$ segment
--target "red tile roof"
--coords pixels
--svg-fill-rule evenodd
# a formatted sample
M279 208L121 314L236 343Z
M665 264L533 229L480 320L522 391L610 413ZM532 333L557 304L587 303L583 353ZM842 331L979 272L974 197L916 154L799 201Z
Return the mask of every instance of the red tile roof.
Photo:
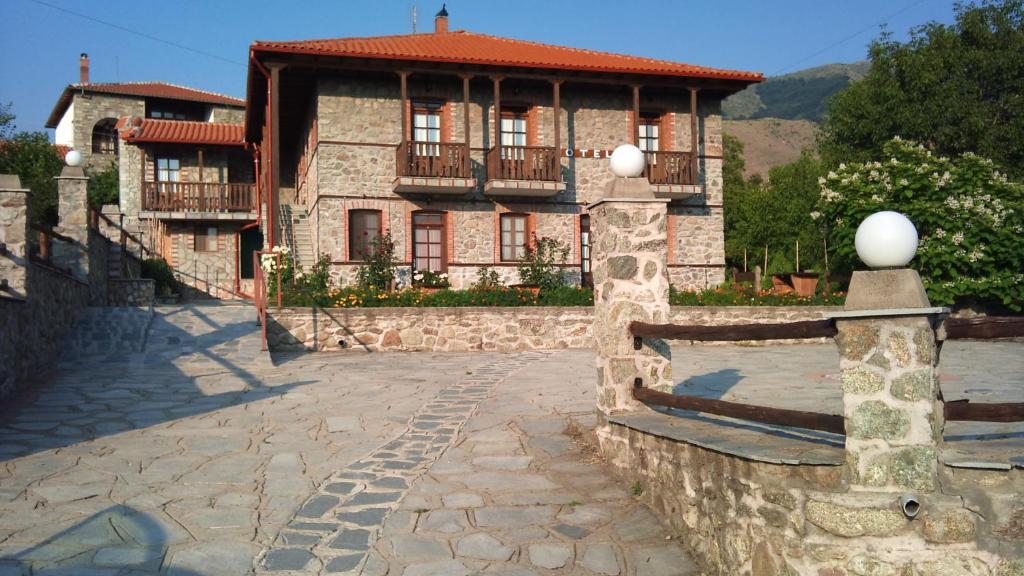
M295 41L256 41L251 48L259 52L280 52L365 58L478 64L487 65L616 73L709 78L758 82L764 80L761 73L703 67L669 61L551 45L461 31L446 33L436 33Z
M244 124L234 124L168 120L144 119L138 127L122 129L122 138L129 142L174 143L239 146L243 146ZM119 122L119 127L126 127L128 122Z
M142 97L149 97L207 103L241 108L245 106L244 100L213 92L191 88L163 82L129 82L125 83L99 83L71 84L66 87L49 117L46 124L46 128L54 128L59 122L65 111L70 104L74 92L78 91Z

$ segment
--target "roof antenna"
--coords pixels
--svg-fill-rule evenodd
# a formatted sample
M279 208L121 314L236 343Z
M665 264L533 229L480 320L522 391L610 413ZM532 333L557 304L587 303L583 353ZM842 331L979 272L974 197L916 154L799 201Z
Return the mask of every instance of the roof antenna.
M417 31L417 8L415 4L413 4L411 12L412 20L412 32L414 35Z

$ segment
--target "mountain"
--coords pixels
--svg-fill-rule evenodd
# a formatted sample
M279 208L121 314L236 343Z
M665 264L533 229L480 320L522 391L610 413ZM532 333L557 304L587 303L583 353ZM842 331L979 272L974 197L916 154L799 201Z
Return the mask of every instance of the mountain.
M764 83L753 85L723 101L723 115L725 119L734 120L768 118L820 121L825 112L827 99L853 81L863 78L870 66L868 60L848 64L830 64L807 69L784 75L768 78Z
M723 120L723 129L725 133L736 137L743 143L745 164L744 177L749 178L755 174L759 174L766 178L770 168L796 161L804 149L814 147L816 124L806 120L786 120L771 118L748 120Z

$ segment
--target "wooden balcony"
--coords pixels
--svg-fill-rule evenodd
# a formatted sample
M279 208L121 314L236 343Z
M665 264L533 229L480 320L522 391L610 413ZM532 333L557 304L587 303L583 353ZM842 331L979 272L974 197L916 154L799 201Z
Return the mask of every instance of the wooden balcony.
M251 219L256 210L255 183L162 182L145 182L143 186L141 207L143 212L155 213L148 216L194 219L208 218L225 219Z
M557 148L536 146L503 146L499 148L491 148L487 154L487 181L483 192L488 195L501 195L543 197L553 196L566 189L561 177L561 166L559 161Z
M445 194L463 194L475 188L476 182L471 173L468 145L461 143L434 143L406 141L398 145L396 152L396 169L397 177L393 184L394 192Z
M688 152L666 151L645 152L646 162L643 175L647 177L652 186L657 197L673 199L686 199L700 194L702 190L693 171L692 155Z

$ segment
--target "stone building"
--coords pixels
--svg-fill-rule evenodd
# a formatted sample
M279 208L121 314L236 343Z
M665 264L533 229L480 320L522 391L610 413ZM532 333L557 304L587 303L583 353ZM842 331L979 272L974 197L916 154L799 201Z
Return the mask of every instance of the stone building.
M760 74L561 47L448 29L448 15L444 10L436 16L434 33L379 37L254 43L251 48L246 116L246 140L260 151L260 190L267 190L269 244L291 244L297 254L327 254L334 274L344 283L352 281L370 238L390 231L403 267L448 272L455 288L469 285L483 266L495 269L509 282L517 282L516 263L534 237L554 237L570 249L565 267L579 280L588 281L590 233L587 205L599 198L609 178L608 155L617 145L632 141L647 153L647 176L660 197L669 199L669 268L674 286L700 289L724 281L721 99L763 79Z
M55 129L55 144L81 151L87 172L101 170L115 163L119 169L119 205L104 207L103 213L109 226L102 227L121 248L139 257L163 257L170 263L181 283L220 298L244 292L244 277L251 277L251 259L239 259L242 248L257 249L261 241L258 230L246 234L246 229L255 229L256 211L253 158L242 139L245 101L216 93L160 82L91 83L88 55L81 54L79 82L65 87L45 126Z

